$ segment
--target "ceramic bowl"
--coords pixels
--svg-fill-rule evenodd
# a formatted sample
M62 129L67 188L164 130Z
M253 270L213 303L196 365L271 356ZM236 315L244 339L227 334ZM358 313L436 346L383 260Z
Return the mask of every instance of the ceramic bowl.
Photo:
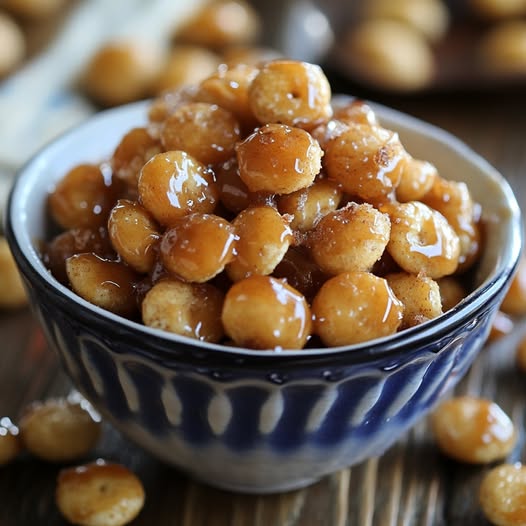
M35 314L42 325L50 346L55 349L75 386L122 434L159 458L212 485L241 492L268 493L303 487L332 472L381 454L433 407L462 377L485 342L495 314L508 287L521 251L521 224L517 202L504 177L465 145L442 130L390 109L373 105L384 126L398 131L407 150L416 157L432 161L444 177L466 181L475 200L482 204L486 229L486 247L477 273L478 287L451 311L422 325L382 339L346 347L277 352L248 350L209 344L152 329L116 316L84 301L54 279L43 264L35 246L46 234L46 196L57 180L74 164L107 159L126 130L146 122L146 104L140 103L102 112L40 151L20 172L11 193L6 218L6 234L26 285Z

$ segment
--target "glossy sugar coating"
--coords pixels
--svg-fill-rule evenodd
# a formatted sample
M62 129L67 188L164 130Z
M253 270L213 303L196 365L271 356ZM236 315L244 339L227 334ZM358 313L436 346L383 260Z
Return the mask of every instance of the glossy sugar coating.
M217 105L231 112L235 115L239 122L247 131L255 128L258 124L249 104L249 89L252 82L259 72L259 69L255 66L242 63L229 67L224 64L218 67L216 71L199 83L194 97L196 101L205 102Z
M402 272L398 273L389 274L385 277L394 294L405 305L402 324L403 328L414 326L437 317L442 314L442 300L440 288L437 282L431 278L423 275Z
M310 309L304 297L285 282L268 276L250 276L234 284L226 294L222 315L222 320L227 334L237 345L258 349L296 349L304 346L310 333L311 318Z
M159 129L162 125L165 119L170 115L182 104L191 102L195 102L196 85L192 84L168 90L164 92L152 100L147 111L150 132L157 137L161 134Z
M407 155L402 158L401 177L399 183L396 189L396 199L401 202L405 202L419 200L430 190L438 174L436 167L431 162L414 159L411 155Z
M133 269L118 261L104 259L92 253L80 253L72 256L66 260L66 272L71 288L80 296L86 300L102 308L121 315L128 316L134 313L137 309L135 298L134 285L137 280L137 274Z
M154 156L142 168L138 183L139 200L161 225L168 226L190 212L212 213L217 205L218 193L213 174L205 166L190 155L182 151L168 151Z
M503 464L492 469L484 476L479 491L479 501L485 516L490 522L496 526L520 526L526 523L526 467L518 463L514 464Z
M303 246L290 246L289 248L273 272L273 276L284 279L299 292L305 296L310 303L321 286L330 276L321 270L319 266L313 261L308 249Z
M67 259L74 255L82 253L93 253L104 259L111 259L115 257L115 252L110 242L108 230L102 226L95 228L74 228L63 231L52 239L44 248L42 257L46 265L57 279L62 283L67 283L66 264Z
M465 271L477 261L481 248L480 214L472 199L467 185L463 182L449 181L436 176L430 190L421 197L421 201L442 214L459 237L460 244L459 263L459 271Z
M82 526L122 526L129 523L138 515L144 504L145 496L143 485L136 475L124 466L116 463L108 463L100 459L95 462L61 470L58 477L55 497L58 508L63 516L70 522Z
M159 226L148 211L137 202L128 200L119 200L113 208L108 219L108 234L113 247L122 259L131 267L138 272L146 273L153 269L156 259L156 248L161 236Z
M339 346L362 342L395 333L402 321L404 307L401 301L396 298L385 279L376 276L368 272L354 271L339 274L324 283L312 302L312 308L314 320L314 330L326 346Z
M418 201L414 202L382 206L382 210L388 213L391 219L391 234L387 248L392 257L405 271L416 274L421 272L434 279L453 274L458 266L460 251L460 242L458 236L444 217L437 211Z
M502 409L495 403L489 400L466 396L452 398L442 403L431 416L431 423L434 436L439 447L445 454L461 462L476 464L488 463L505 458L511 451L517 441L517 434L514 424Z
M164 233L160 246L161 259L165 268L171 273L188 282L202 283L211 279L221 272L229 262L233 260L236 254L235 247L237 238L234 226L221 217L211 214L199 214L195 213L184 217Z
M448 151L440 161L444 176L450 176L446 166L460 166L464 176L492 198L483 200L489 214L501 218L501 222L486 225L492 243L491 250L485 250L483 264L493 266L482 276L488 279L488 287L475 290L455 312L413 330L350 347L325 350L314 334L303 351L257 351L207 343L162 332L100 312L57 285L43 267L21 256L21 265L30 284L37 315L76 385L98 406L105 409L122 433L165 461L212 485L248 492L275 492L305 486L324 475L380 454L420 419L464 374L481 347L504 291L503 287L517 258L518 218L513 212L515 204L504 183L483 162L479 167L464 148L455 148L456 142L413 119L379 108L380 120L404 132L408 149L420 143L422 152ZM115 119L122 111L114 112L81 129L77 153L84 153L90 136L99 136L108 128L114 129L111 142L128 126L143 122L144 105L115 130ZM37 183L38 192L28 194L31 202L43 191L41 168L33 164L23 176L24 191L16 194L14 214L29 205L22 196ZM42 231L34 222L22 229L36 238ZM23 256L32 250L27 240L21 248ZM345 194L341 204L359 200ZM233 218L219 206L217 213ZM60 161L66 152L58 147ZM61 164L56 157L51 168ZM305 245L295 247L304 253Z
M220 202L228 211L237 214L251 205L256 198L239 176L239 169L236 156L215 167L215 173Z
M280 213L290 215L292 218L290 224L291 228L302 232L306 232L314 228L316 225L324 216L338 208L342 199L342 191L335 183L325 178L317 178L310 186L296 191L290 194L279 196L277 202L277 206Z
M309 186L320 171L323 152L318 144L309 133L301 129L281 124L266 124L250 135L236 147L240 178L253 193L259 191L277 194L288 194Z
M95 420L89 411L80 404L59 398L34 403L26 407L20 419L19 426L21 439L24 446L31 454L41 459L52 462L67 462L79 459L87 455L96 445L101 435L101 425L100 420Z
M251 84L249 91L249 104L253 113L260 123L279 123L302 128L309 130L332 116L330 84L319 66L303 62L288 60L274 60L263 65L260 71Z
M49 197L49 210L55 222L63 228L75 228L103 226L107 220L108 215L120 190L118 182L106 176L100 166L93 164L82 164L72 168L58 184Z
M46 323L47 333L56 335L57 348L74 380L97 406L108 408L123 433L141 444L154 455L215 486L243 492L267 493L302 487L331 472L380 454L430 409L444 390L450 388L466 371L484 340L487 327L496 306L495 302L465 323L444 335L436 334L423 347L420 341L407 343L404 338L395 338L393 351L371 360L362 349L325 355L306 353L296 359L294 352L256 353L237 353L235 348L227 348L223 353L213 346L202 345L190 338L159 338L130 324L123 324L123 331L110 338L102 320L87 309L69 319L64 304L44 287L37 287L36 292L48 301L39 302L39 315Z
M348 130L353 125L364 125L368 127L380 126L375 114L370 105L359 99L352 99L341 104L335 110L332 118L323 122L310 131L311 135L316 138L324 150L329 142Z
M371 126L360 124L353 124L327 143L325 149L324 164L328 177L338 183L349 194L374 204L393 200L395 191L400 181L401 175L401 161L404 156L405 152L397 134L389 130L375 126Z
M354 123L372 126L376 126L380 124L376 115L370 104L360 99L352 99L345 104L343 104L334 110L333 117L334 120L340 121L351 124Z
M54 221L65 230L44 246L44 259L57 278L86 300L132 320L184 336L209 342L271 350L354 344L392 334L435 318L461 298L448 299L436 280L443 278L470 281L470 269L481 256L480 210L464 184L446 179L431 162L411 156L394 130L384 127L370 104L358 99L332 98L329 82L318 65L280 59L254 64L224 64L202 81L168 90L149 105L146 123L128 130L117 143L109 160L75 167L60 181L48 200ZM233 317L226 314L228 294L237 284L256 277L287 282L287 293L297 298L298 313L307 307L316 318L302 324L301 336L279 338L274 334L272 309L263 310L257 336L236 335L223 324ZM362 303L353 303L341 289L363 290ZM79 184L88 176L94 181L89 185ZM196 307L200 299L210 312ZM84 207L92 212L77 218Z

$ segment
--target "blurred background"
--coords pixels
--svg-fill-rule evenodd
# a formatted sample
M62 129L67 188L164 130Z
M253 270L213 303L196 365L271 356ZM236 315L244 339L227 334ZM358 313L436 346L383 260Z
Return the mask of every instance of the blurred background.
M321 63L336 90L403 107L407 101L433 96L507 89L524 90L526 76L526 0L369 0L365 1L319 0L111 0L0 0L0 168L4 181L37 149L55 135L102 108L158 95L164 90L203 79L222 62L255 62L280 55Z

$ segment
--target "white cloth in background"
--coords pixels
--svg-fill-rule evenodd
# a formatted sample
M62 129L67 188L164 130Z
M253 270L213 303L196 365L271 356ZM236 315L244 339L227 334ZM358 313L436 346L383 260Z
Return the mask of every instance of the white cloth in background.
M0 84L0 215L3 216L8 190L16 172L29 158L54 137L89 117L96 110L87 100L74 91L73 84L94 52L105 42L122 37L146 38L161 43L168 43L168 36L181 22L203 4L203 0L83 0L73 11L54 40L48 48L19 71Z

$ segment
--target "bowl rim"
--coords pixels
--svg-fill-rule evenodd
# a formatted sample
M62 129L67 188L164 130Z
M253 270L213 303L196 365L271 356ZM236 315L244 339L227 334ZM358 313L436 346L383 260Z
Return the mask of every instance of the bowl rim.
M392 108L374 102L366 101L376 111L393 121L402 122L417 133L433 138L465 158L497 183L502 189L510 213L509 226L512 242L503 248L496 267L488 278L453 308L440 316L417 326L380 338L352 345L294 350L257 350L205 342L149 327L110 312L88 302L57 281L46 268L27 232L23 229L24 221L16 220L17 212L16 204L24 190L24 183L38 167L42 158L58 150L64 141L72 140L86 129L95 126L106 119L133 111L139 115L146 110L150 101L140 101L99 112L79 125L63 133L45 145L24 164L18 172L10 191L4 217L5 235L20 271L27 276L32 286L36 279L69 308L68 312L79 315L79 319L92 319L105 325L115 324L116 332L137 331L143 336L155 339L159 346L180 345L194 347L198 350L266 362L274 360L283 361L309 359L343 359L356 363L386 357L393 357L400 353L436 340L438 335L446 334L445 330L463 325L483 309L487 301L499 293L509 282L519 262L522 250L522 225L520 209L515 196L507 180L487 161L456 136L432 124ZM164 353L157 351L153 354L170 356L170 348Z

